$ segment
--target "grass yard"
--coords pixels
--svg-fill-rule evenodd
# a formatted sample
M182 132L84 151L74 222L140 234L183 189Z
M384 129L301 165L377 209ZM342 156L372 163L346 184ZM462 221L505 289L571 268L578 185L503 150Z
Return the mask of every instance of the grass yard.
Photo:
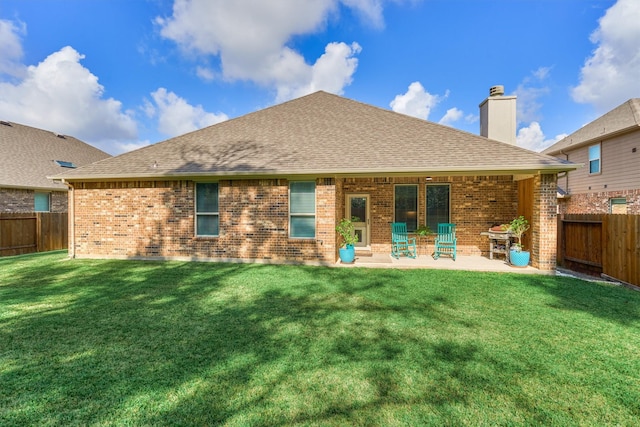
M428 270L391 270L199 263L69 260L63 252L0 259L0 426L49 425L222 425L235 426L454 425L638 425L640 418L640 293L621 287L586 282L566 277Z

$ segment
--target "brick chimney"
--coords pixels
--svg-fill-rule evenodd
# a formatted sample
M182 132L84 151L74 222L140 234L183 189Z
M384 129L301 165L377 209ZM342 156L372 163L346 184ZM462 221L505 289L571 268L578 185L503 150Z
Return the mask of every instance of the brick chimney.
M498 85L491 87L489 97L484 100L479 106L480 110L480 135L488 138L516 145L516 96L504 96L504 86Z

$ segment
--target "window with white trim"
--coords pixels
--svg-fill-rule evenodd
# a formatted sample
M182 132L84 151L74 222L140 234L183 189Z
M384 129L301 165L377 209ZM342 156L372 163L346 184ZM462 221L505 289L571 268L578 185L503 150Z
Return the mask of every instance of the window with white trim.
M598 143L589 147L589 174L597 174L601 173L601 147L600 143Z
M450 184L426 184L426 224L432 232L437 232L438 223L451 223L450 210Z
M195 217L196 223L196 236L219 236L219 214L218 191L218 183L196 183L196 213Z
M316 230L316 214L315 185L315 181L299 181L290 183L289 192L289 236L293 238L315 238Z
M416 230L418 225L417 210L418 212L418 186L413 184L409 185L396 185L394 188L394 214L395 222L405 222L407 226L407 231L412 232Z
M50 212L50 193L46 193L34 192L34 212Z
M624 198L611 198L610 201L610 206L609 213L614 214L627 214L627 202L626 198L622 197Z

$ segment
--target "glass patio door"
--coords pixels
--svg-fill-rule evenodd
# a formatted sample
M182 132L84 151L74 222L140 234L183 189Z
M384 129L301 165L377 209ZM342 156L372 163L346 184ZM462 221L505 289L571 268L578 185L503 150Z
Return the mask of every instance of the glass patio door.
M358 242L354 245L357 247L368 247L370 243L370 225L369 202L369 195L365 194L352 194L347 195L346 206L346 218L352 218L356 234L358 237Z

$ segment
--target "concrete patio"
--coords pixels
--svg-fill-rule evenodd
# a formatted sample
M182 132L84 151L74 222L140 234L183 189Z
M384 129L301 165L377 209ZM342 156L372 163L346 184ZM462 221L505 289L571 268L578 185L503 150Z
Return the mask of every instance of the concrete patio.
M504 259L491 259L481 256L458 256L455 261L450 258L442 257L435 261L431 255L419 255L414 259L406 257L394 258L389 254L373 254L370 256L364 256L356 255L355 263L349 264L343 264L339 260L335 266L350 268L356 267L377 268L396 268L411 269L415 268L434 269L460 270L473 271L498 272L553 275L556 271L544 271L530 266L524 267L514 267L506 263Z

